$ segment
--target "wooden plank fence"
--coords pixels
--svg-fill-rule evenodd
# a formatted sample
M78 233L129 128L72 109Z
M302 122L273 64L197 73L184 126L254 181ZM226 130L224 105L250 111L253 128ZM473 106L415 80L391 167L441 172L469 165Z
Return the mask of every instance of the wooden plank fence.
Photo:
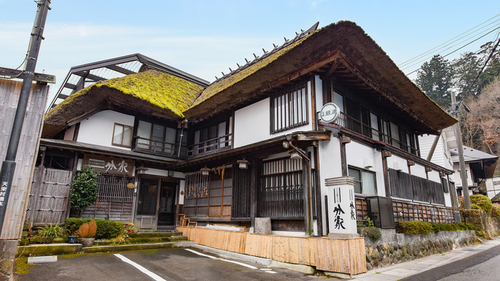
M192 227L182 226L177 228L190 240L197 244L203 245L218 249L270 259L282 262L307 265L316 267L316 269L321 270L348 274L352 275L366 272L366 264L364 238L337 239L308 237L293 237L273 235L252 234L247 232L240 232L212 229L200 227Z
M60 224L64 224L65 220L68 216L69 195L72 178L72 171L52 169L40 166L35 169L32 186L29 197L29 201L26 216L26 220L30 222L33 225Z
M17 239L21 237L22 231L22 226L24 222L34 168L43 118L48 92L49 86L41 84L32 84L24 122L21 134L16 160L16 164L9 201L2 230L1 239ZM5 159L8 144L14 119L22 84L22 82L10 80L0 79L0 111L2 115L0 119L0 162Z

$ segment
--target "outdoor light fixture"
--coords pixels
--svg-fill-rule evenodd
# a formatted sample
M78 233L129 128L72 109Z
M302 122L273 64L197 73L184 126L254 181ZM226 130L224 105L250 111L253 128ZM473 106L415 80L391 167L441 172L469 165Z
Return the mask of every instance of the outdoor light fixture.
M289 144L288 141L283 141L282 146L284 147L282 148L288 149L289 148Z
M289 152L290 154L291 159L295 160L299 160L303 158L302 157L298 152L299 151L291 151Z
M250 163L249 161L244 158L242 159L244 160L237 160L238 165L239 163L239 168L242 169L248 169L248 167Z
M203 176L208 176L210 171L212 170L206 166L200 169L200 170Z

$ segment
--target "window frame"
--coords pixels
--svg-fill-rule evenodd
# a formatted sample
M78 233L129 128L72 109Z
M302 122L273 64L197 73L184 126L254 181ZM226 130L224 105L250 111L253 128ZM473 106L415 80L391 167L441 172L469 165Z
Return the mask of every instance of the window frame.
M118 146L123 147L130 148L132 147L133 139L133 134L134 130L133 126L126 125L118 123L114 123L113 129L112 140L111 144L114 146ZM116 127L119 126L123 127L121 141L121 143L115 143L115 137ZM124 142L124 136L125 128L128 127L130 131L130 139L128 140L130 144L128 145L123 144Z
M348 175L350 174L349 171L351 170L358 171L360 176L360 180L358 182L355 178L355 183L359 182L361 191L359 194L355 189L355 193L358 194L374 196L377 196L378 194L377 182L376 177L376 172L349 165L348 168ZM373 175L373 183L375 191L375 194L365 193L364 194L363 185L363 173L368 173Z
M278 91L270 96L270 133L274 134L309 124L310 115L309 104L309 81L305 80L293 84Z

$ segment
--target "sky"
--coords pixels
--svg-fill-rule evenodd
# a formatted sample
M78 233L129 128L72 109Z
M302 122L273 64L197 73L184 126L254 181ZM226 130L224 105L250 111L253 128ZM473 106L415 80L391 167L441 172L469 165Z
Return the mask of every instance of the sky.
M52 0L37 64L36 71L56 76L57 83L51 86L49 103L69 70L73 66L135 53L140 53L211 82L223 72L228 74L229 68L236 69L236 63L243 64L255 54L262 55L262 49L271 50L274 44L281 45L285 38L294 38L296 32L307 29L317 22L321 27L344 20L353 21L363 29L391 58L398 65L443 43L500 14L500 0L473 1L443 0L396 1L380 0L374 1L302 0L269 0L265 1L227 0L213 1L191 0L176 1L130 0ZM33 0L0 0L0 67L17 68L23 61L26 55L37 7ZM452 59L467 51L477 51L482 44L494 40L496 31L447 58ZM421 63L414 67L403 71L407 73L420 67ZM441 55L450 51L443 50Z

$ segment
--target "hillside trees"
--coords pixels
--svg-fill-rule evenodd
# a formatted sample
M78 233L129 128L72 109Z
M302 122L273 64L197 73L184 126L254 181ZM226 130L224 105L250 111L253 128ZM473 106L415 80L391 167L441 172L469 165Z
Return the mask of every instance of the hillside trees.
M500 78L498 77L484 89L483 88L481 95L475 98L471 98L467 104L470 109L469 113L462 112L461 117L462 135L465 145L496 155L500 154Z

